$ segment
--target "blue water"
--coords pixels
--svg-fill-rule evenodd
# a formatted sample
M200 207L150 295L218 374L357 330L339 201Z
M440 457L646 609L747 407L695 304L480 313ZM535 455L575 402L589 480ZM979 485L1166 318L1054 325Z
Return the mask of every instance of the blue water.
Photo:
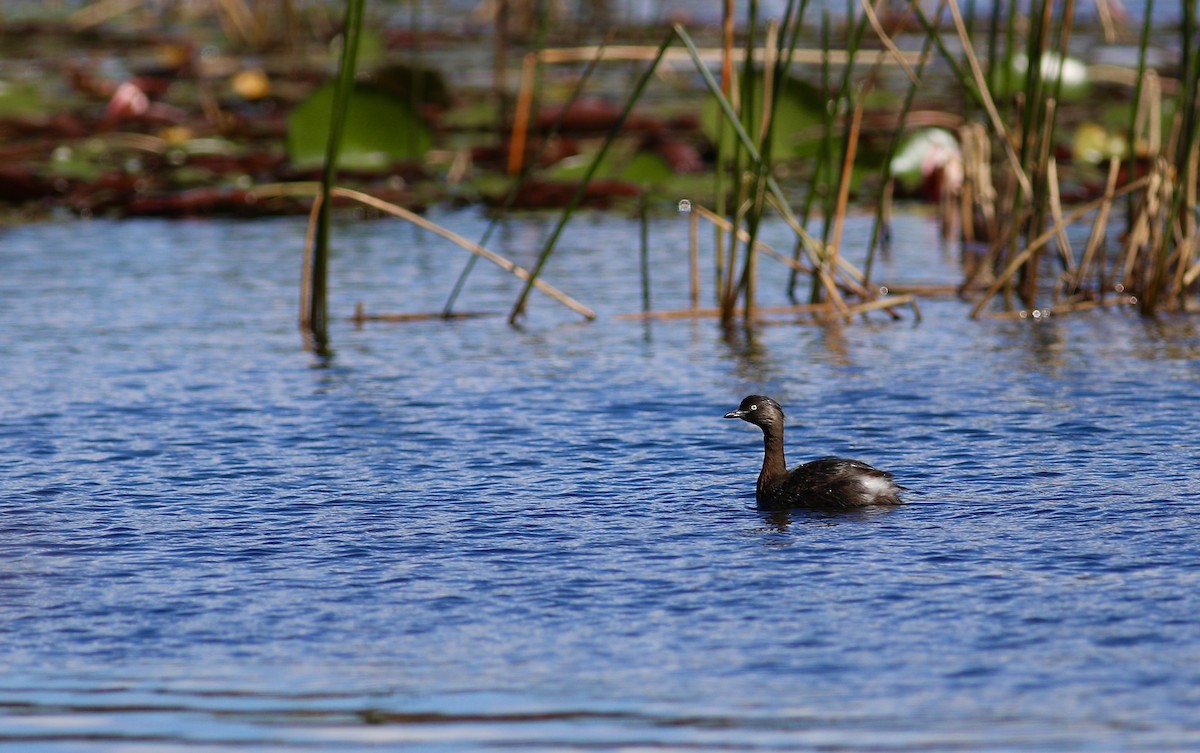
M334 231L332 362L306 354L294 324L302 222L55 222L0 229L0 749L27 751L681 750L1030 751L1194 750L1200 747L1200 492L1195 449L1200 430L1200 329L1192 318L1147 320L1117 309L1035 321L966 320L967 305L951 299L923 299L922 316L825 327L785 322L724 335L712 320L641 323L615 317L640 308L636 225L611 215L577 221L546 277L600 312L592 324L537 295L520 330L504 323L518 284L486 264L475 270L460 307L498 315L450 322L352 325L350 311L438 311L464 257L456 248L395 221L346 222ZM891 471L911 490L906 507L862 514L761 516L752 502L762 443L754 427L720 418L750 391L775 395L788 410L789 461L829 454L855 455ZM931 220L899 217L895 252L877 270L887 282L954 282L956 250L939 247ZM652 229L655 306L686 305L686 221L662 217ZM548 224L536 217L509 225L492 245L528 265ZM483 232L475 213L434 215L470 238ZM780 269L764 262L764 303L781 303ZM860 247L868 228L858 220L847 229L847 248Z

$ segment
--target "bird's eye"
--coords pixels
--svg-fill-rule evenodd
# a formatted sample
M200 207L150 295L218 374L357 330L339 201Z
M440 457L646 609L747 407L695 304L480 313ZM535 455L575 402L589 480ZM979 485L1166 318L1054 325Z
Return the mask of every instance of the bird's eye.
M758 407L756 404L751 406L750 410L755 411L756 411Z

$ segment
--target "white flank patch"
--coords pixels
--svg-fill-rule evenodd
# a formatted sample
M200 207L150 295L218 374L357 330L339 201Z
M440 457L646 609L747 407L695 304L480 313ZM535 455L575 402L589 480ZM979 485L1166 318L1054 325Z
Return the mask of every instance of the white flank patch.
M875 497L890 494L892 490L892 483L885 478L872 476L861 476L858 480L871 497Z

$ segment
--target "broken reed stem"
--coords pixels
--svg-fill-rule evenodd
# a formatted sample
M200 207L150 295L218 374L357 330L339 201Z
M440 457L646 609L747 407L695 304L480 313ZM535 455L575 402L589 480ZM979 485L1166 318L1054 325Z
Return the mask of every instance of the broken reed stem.
M695 65L710 92L715 98L748 154L755 163L761 161L761 156L739 121L736 113L709 70L704 64L693 41L681 25L677 24L672 27L675 34L684 44L692 58ZM818 255L819 245L807 231L803 229L794 214L774 176L767 173L766 180L770 195L769 199L793 229L804 244L806 252L813 256ZM821 280L828 290L835 305L844 306L844 302L831 279Z
M693 213L697 218L702 217L724 232L732 232L735 227L735 223L700 205L693 205ZM755 250L765 252L781 261L787 265L805 272L811 271L811 267L806 266L775 249L762 241L754 240L753 245ZM742 242L750 243L750 235L747 230L738 228L737 239Z
M830 301L837 309L844 312L843 316L850 316L860 310L855 306L848 306L841 295L841 288L872 303L876 295L862 281L861 273L844 257L839 254L836 258L837 267L845 274L840 281L831 274L826 272L825 277L829 280L834 294L842 304ZM796 271L811 275L817 269L816 262L810 267L803 264L790 255L780 252L764 242L755 240L753 246L756 251L763 252ZM733 230L735 224L700 205L693 205L693 212L728 232ZM749 232L740 229L737 234L739 240L749 243ZM894 317L896 313L889 310L893 303L887 303L879 308L887 308ZM889 301L893 299L878 299Z
M536 263L510 312L509 323L514 324L524 313L529 293L547 261L572 214L579 206L588 185L645 88L657 67L662 55L678 32L674 30L666 34L659 48L659 54L642 74L635 86L622 111L610 129L596 154L586 170L554 228L545 243Z
M310 289L312 282L312 256L314 252L317 220L324 198L323 194L318 190L311 206L306 227L302 263L300 286L300 326L306 330L311 330L312 318Z
M1033 318L1042 318L1069 313L1093 310L1100 308L1127 305L1136 305L1138 300L1135 296L1124 295L1104 300L1088 300L1057 304L1034 310ZM1029 319L1031 313L1029 309L985 312L982 318L1004 320Z
M977 318L984 307L995 295L1020 269L1026 261L1056 235L1060 225L1056 222L1054 227L1044 232L1026 246L1022 252L1014 256L1007 266L977 302L970 313L970 318ZM1105 202L1141 188L1149 182L1148 176L1129 183L1114 193L1113 197L1102 197L1078 208L1064 218L1064 227L1073 223L1095 210Z
M909 305L912 309L916 318L921 319L916 298L913 294L903 294L858 304L843 310L828 302L812 304L801 304L785 306L757 307L754 312L757 318L770 314L818 314L818 321L825 322L849 317L877 310ZM619 314L613 318L620 320L663 320L718 317L723 315L723 309L715 307L708 307ZM736 307L733 312L735 316L745 316L745 310Z
M1148 189L1137 199L1137 209L1122 252L1122 284L1129 285L1133 280L1134 269L1138 261L1139 251L1149 240L1151 216L1157 216L1158 194L1161 178L1161 159L1156 159L1146 177Z
M468 251L482 257L524 281L530 286L535 287L548 296L589 320L597 318L595 312L553 286L538 279L532 277L532 273L517 265L511 261L429 220L402 207L381 200L361 192L343 188L333 188L332 195L351 199L401 218L451 241Z
M489 261L523 281L529 282L532 276L530 272L504 257L450 230L404 208L362 192L335 186L330 192L330 197L343 197L400 218L451 241L462 248ZM319 201L319 182L298 182L293 183L261 185L254 188L253 192L261 197L274 196L317 195ZM535 278L531 284L545 294L589 320L597 318L595 312L553 286Z
M1119 174L1120 162L1118 158L1114 157L1110 159L1104 194L1096 216L1093 223L1092 228L1083 256L1067 289L1068 294L1073 294L1079 291L1095 256L1106 234L1107 224L1113 201L1114 191ZM1105 286L1101 285L1098 294L1103 296Z
M503 204L498 213L492 217L478 243L481 246L486 246L493 232L515 203L523 186L527 183L535 168L552 141L556 138L567 115L584 90L588 82L598 66L600 59L599 53L588 62L566 101L548 131L544 132L533 155L527 160L523 160L524 146L520 151L524 165L516 182L509 190ZM443 312L449 317L460 294L479 257L472 254L464 265L443 307ZM602 53L607 46L608 38L597 49Z
M861 5L872 28L893 59L904 71L913 86L919 85L919 77L905 59L902 53L894 42L884 29L874 9L868 0L861 0Z
M1185 289L1194 282L1196 274L1200 274L1200 265L1193 265L1192 260L1200 250L1200 237L1193 212L1188 211L1183 214L1183 238L1181 242L1182 256L1178 266L1177 295L1182 299ZM1200 174L1200 145L1193 148L1189 161L1184 186L1186 207L1197 207L1197 185Z
M813 269L818 268L825 253L819 253L812 249L820 248L819 242L812 238L793 215L782 213L783 218L802 241L805 250L809 257ZM863 273L843 256L839 254L836 259L837 266L842 272L850 277L849 283L860 288L865 284ZM780 206L776 197L770 197L770 203L778 210Z
M558 64L582 62L595 56L599 48L595 46L582 46L570 48L547 48L538 53L540 61L547 64ZM655 57L656 48L652 46L624 45L612 45L602 50L602 60L608 61L643 62L651 60ZM850 55L846 50L796 48L792 62L811 65L820 64L827 55L832 65L842 65L848 62ZM697 48L700 58L709 63L722 63L723 48ZM691 57L683 50L669 50L664 56L664 63L675 64L688 61ZM900 51L898 60L895 56L889 56L887 61L898 65L901 60L910 67L918 61L917 53ZM753 60L757 63L763 60L765 53L760 47L754 51Z
M1057 160L1050 158L1047 164L1047 184L1049 191L1049 201L1052 220L1057 231L1055 237L1056 243L1067 274L1072 275L1075 270L1075 264L1074 257L1063 219L1061 196L1057 167Z

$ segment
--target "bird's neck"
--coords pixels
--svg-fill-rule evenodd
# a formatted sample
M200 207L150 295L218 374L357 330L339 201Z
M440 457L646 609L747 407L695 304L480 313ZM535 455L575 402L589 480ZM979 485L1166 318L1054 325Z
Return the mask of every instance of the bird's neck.
M784 477L787 471L784 450L783 429L764 428L764 458L762 470L759 479L759 486L763 487L771 485Z

